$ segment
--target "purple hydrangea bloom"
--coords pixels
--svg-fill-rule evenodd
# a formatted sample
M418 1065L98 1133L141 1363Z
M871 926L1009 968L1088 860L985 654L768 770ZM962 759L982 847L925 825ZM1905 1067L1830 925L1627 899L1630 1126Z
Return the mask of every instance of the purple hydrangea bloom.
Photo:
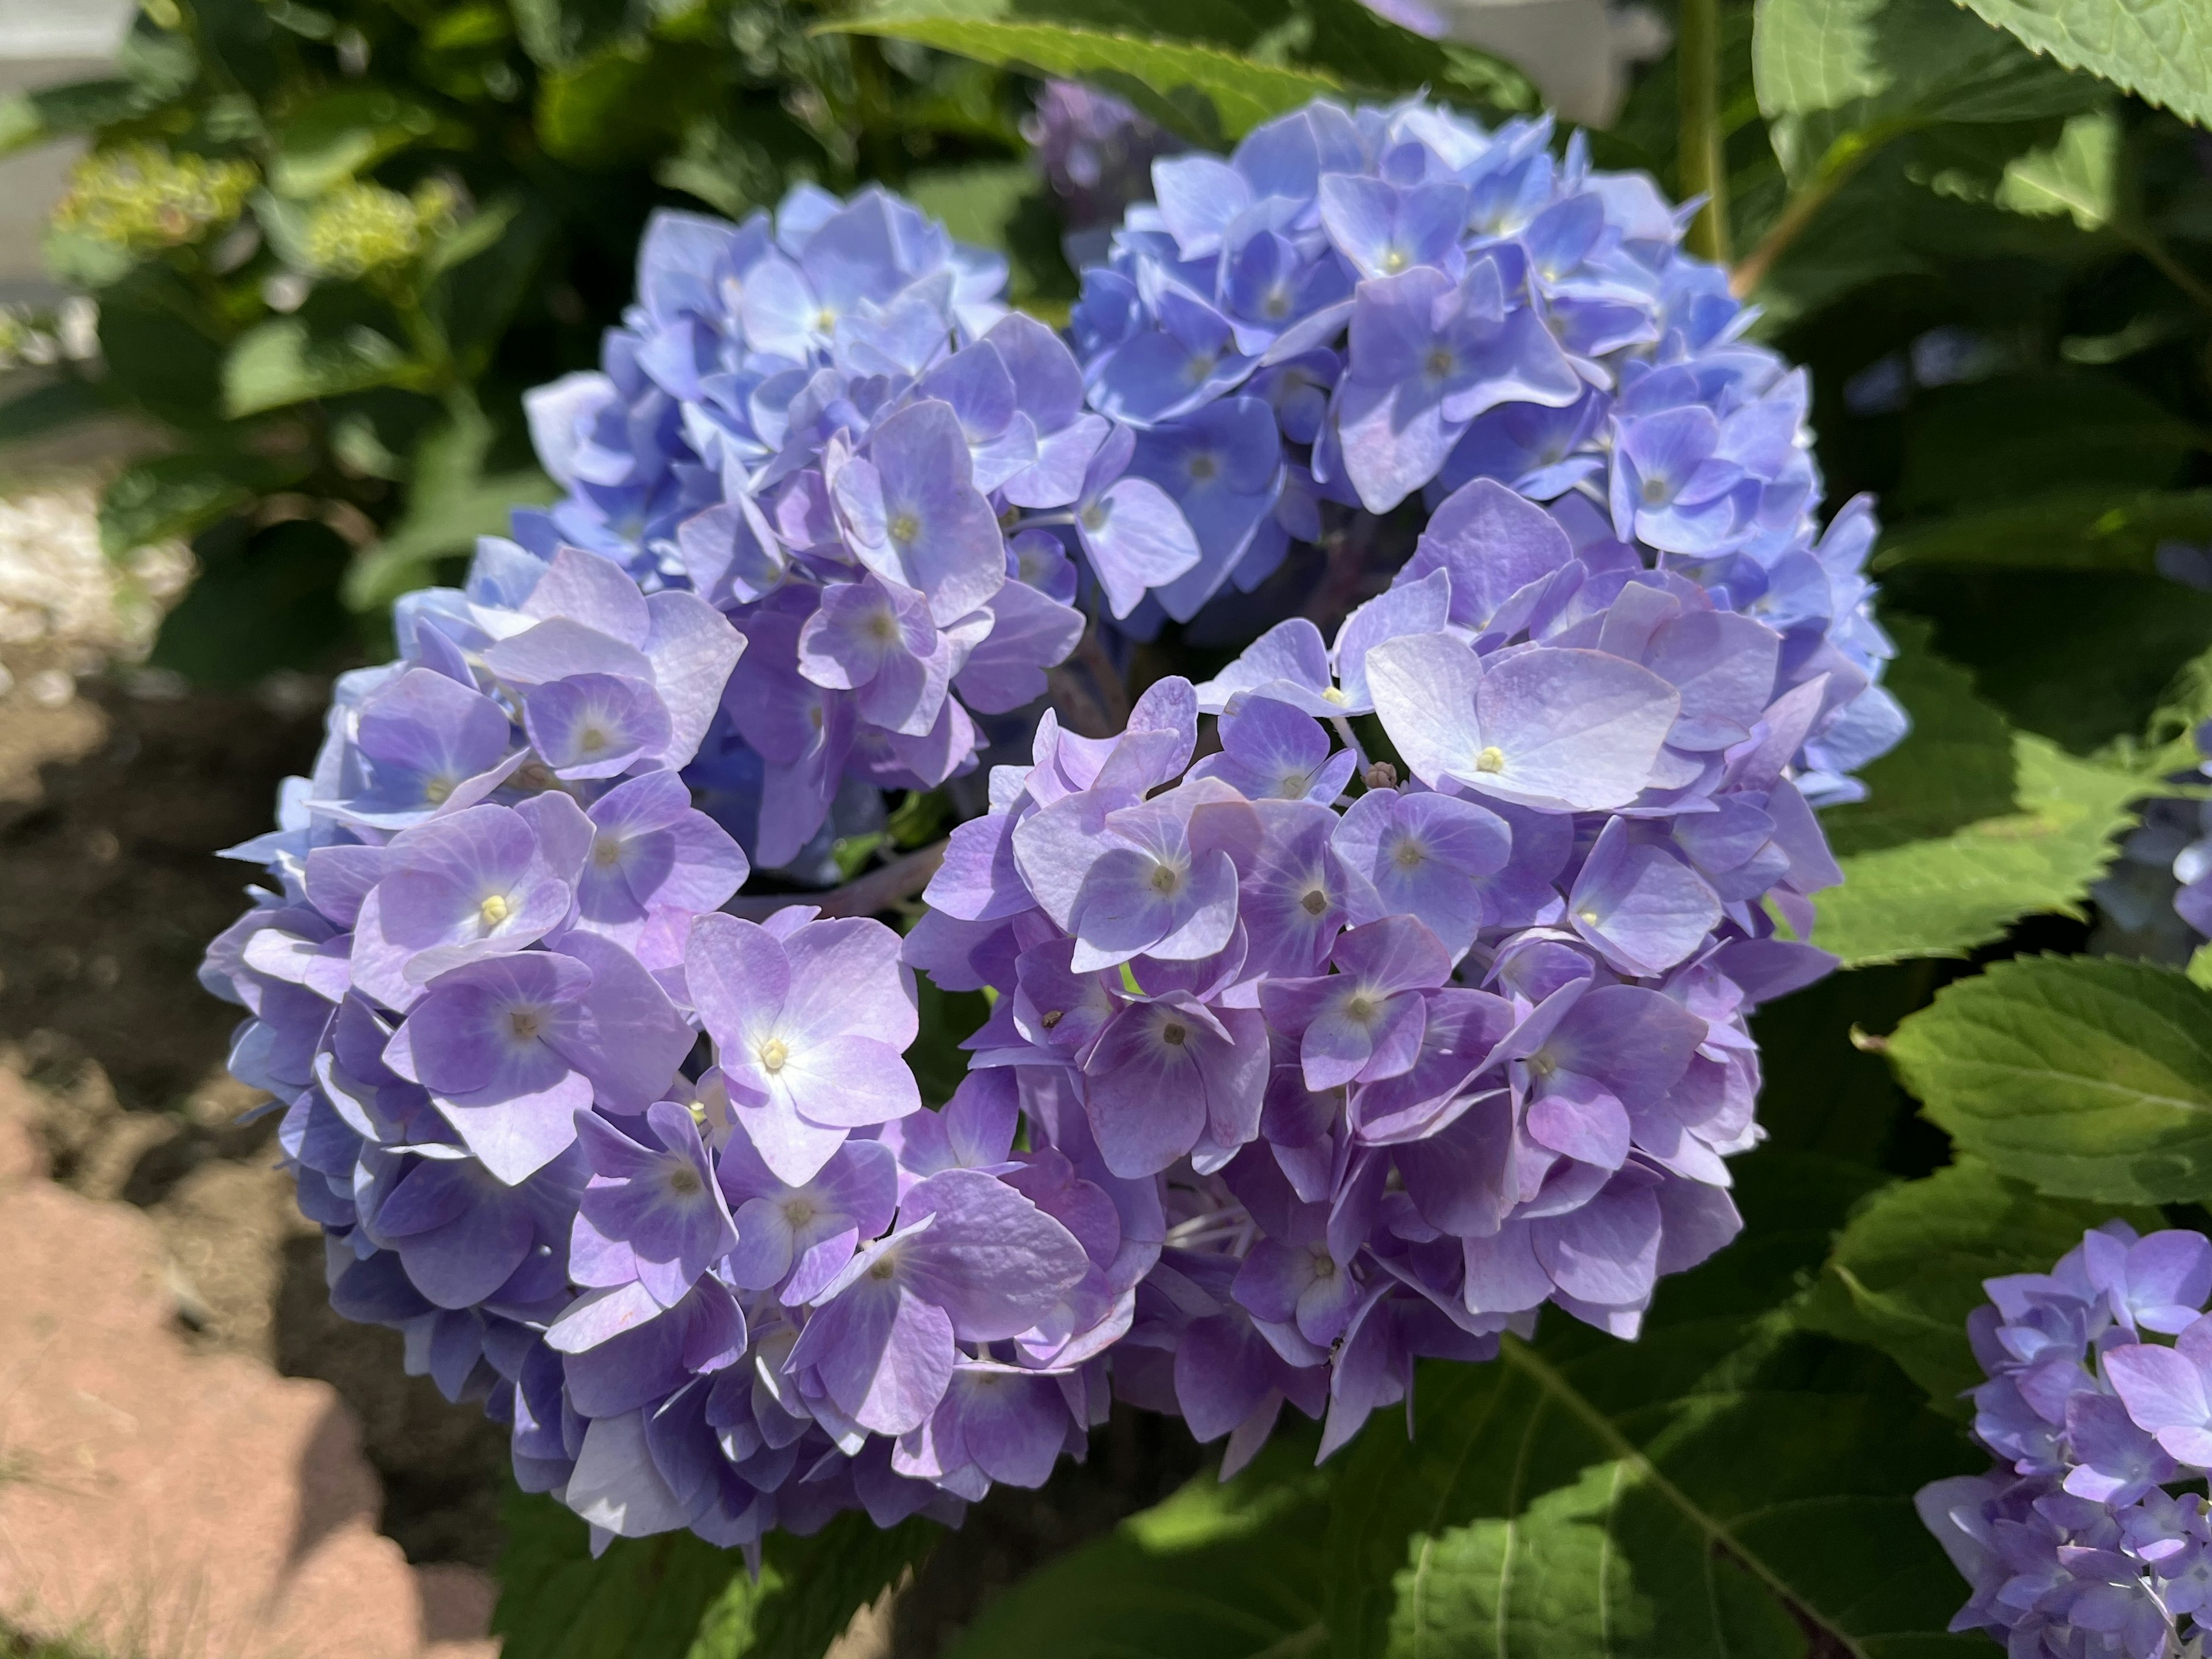
M1729 294L1725 272L1680 252L1685 217L1642 175L1593 171L1579 133L1554 155L1550 117L1489 130L1417 97L1382 109L1318 101L1247 134L1229 158L1182 155L1152 164L1153 199L1129 209L1105 258L1086 270L1072 330L1094 409L1138 430L1133 469L1183 505L1196 557L1175 563L1096 536L1079 538L1090 570L1123 630L1146 638L1167 618L1192 623L1218 595L1255 592L1301 544L1328 543L1326 580L1317 557L1299 564L1289 605L1320 580L1324 621L1333 591L1421 580L1449 551L1407 553L1394 509L1417 498L1446 544L1483 529L1454 507L1474 483L1551 507L1562 533L1550 568L1661 571L1705 588L1720 611L1769 623L1795 681L1826 678L1820 704L1792 750L1801 792L1816 805L1861 797L1854 772L1903 736L1904 714L1878 683L1892 647L1873 619L1864 567L1875 532L1869 504L1856 499L1821 530L1803 374L1742 337L1754 313ZM1526 591L1515 582L1497 592L1455 585L1454 626L1476 628ZM1224 599L1198 624L1230 637L1255 607Z
M2197 1650L2205 1638L2211 1534L2203 1492L2175 1488L2201 1485L2212 1468L2212 1318L2202 1311L2212 1291L2212 1240L2179 1229L2142 1237L2116 1220L2092 1231L2046 1274L2019 1274L1985 1281L1992 1301L1969 1317L1968 1334L1990 1379L1973 1391L1975 1437L1998 1461L1989 1474L1938 1480L1918 1493L1917 1509L1973 1591L1950 1628L1986 1631L2016 1655L2110 1655L2146 1659Z
M983 738L975 719L1030 703L1085 625L1054 565L1019 551L1021 520L1066 523L1073 510L1117 521L1106 540L1196 550L1176 502L1142 479L1119 485L1110 422L1085 409L1082 376L1066 346L1045 326L1000 304L1004 260L953 241L909 204L873 188L844 202L801 185L777 210L737 224L670 211L653 218L638 256L637 302L605 343L602 369L539 389L528 402L540 459L568 494L548 512L517 512L505 564L572 544L653 595L695 594L733 623L748 652L711 733L677 726L704 800L763 868L818 869L847 790L930 789L972 768ZM526 714L541 753L564 778L657 752L656 711L611 661L594 680L532 693ZM387 761L398 792L433 762L448 771L477 758L471 752ZM1167 579L1158 556L1140 565L1144 581Z
M1479 1357L1545 1304L1632 1337L1660 1275L1696 1264L1737 1231L1724 1159L1756 1142L1757 1057L1743 1022L1756 1004L1821 974L1832 959L1776 936L1763 899L1810 926L1809 893L1838 878L1790 765L1823 690L1792 681L1776 634L1673 573L1583 567L1545 510L1509 495L1559 542L1523 598L1537 526L1481 537L1347 619L1332 642L1303 620L1275 629L1204 687L1170 678L1151 686L1115 739L1084 739L1046 717L1027 765L994 772L989 814L957 829L905 957L947 989L995 988L994 1014L969 1042L976 1077L1006 1077L1024 1121L1093 1146L1111 1176L1164 1183L1164 1254L1139 1292L1129 1342L1114 1353L1113 1386L1139 1403L1178 1411L1202 1438L1229 1436L1231 1468L1256 1449L1284 1405L1326 1417L1332 1449L1375 1407L1403 1398L1415 1357ZM1342 714L1370 708L1412 777L1370 763ZM2146 1262L2123 1293L2163 1309L2170 1271ZM1193 765L1201 711L1216 714L1222 749Z
M890 197L795 191L772 219L657 218L604 368L532 398L537 441L568 497L480 544L464 586L410 593L394 611L400 660L342 678L312 776L286 785L276 830L234 851L269 872L251 911L210 947L204 979L246 1009L231 1066L276 1098L302 1210L324 1228L333 1307L404 1332L410 1365L511 1427L515 1474L611 1536L686 1528L728 1547L860 1508L883 1526L1046 1479L1118 1398L1176 1415L1240 1467L1289 1407L1322 1419L1325 1453L1411 1390L1418 1358L1480 1359L1547 1306L1631 1338L1662 1275L1693 1267L1737 1231L1726 1159L1758 1141L1751 1010L1833 965L1809 945L1810 893L1838 878L1809 806L1815 745L1865 679L1716 580L1614 539L1600 459L1547 497L1487 473L1443 483L1398 581L1270 629L1206 684L1158 680L1112 737L1080 737L1050 713L1026 729L1031 761L976 778L912 931L738 891L757 863L812 874L836 828L881 823L883 790L933 787L978 767L980 720L1031 702L1080 635L1079 558L1112 611L1195 612L1319 533L1318 473L1404 465L1340 419L1361 398L1450 459L1513 403L1484 402L1508 357L1524 392L1603 356L1635 307L1574 285L1587 208L1547 219L1519 276L1506 241L1462 246L1454 224L1544 213L1534 147L1500 180L1320 163L1291 125L1231 164L1195 157L1165 175L1160 234L1230 262L1218 289L1146 285L1159 336L1089 381L1066 345L994 300L1003 273ZM2158 1490L2194 1407L2157 1424L2064 1401L2090 1314L2024 1295L2003 1336L2033 1366L1989 1418L2046 1475L2078 1436L2081 1503ZM2158 1240L2098 1249L2079 1299L2130 1330L2179 1330L2203 1294L2201 1265ZM1682 464L1659 427L1638 464L1674 484L1654 536L1705 534L1771 433L1749 418ZM951 1100L927 1109L902 1053L918 1035L914 973L996 996ZM1394 380L1332 343L1388 325L1421 337ZM1483 436L1497 446L1613 441L1596 416ZM1531 284L1588 302L1564 335L1516 299ZM2126 1583L2106 1574L2094 1617L2137 1618ZM1458 142L1415 109L1392 117L1431 146ZM1348 717L1373 715L1390 758L1364 751ZM1322 216L1353 252L1313 258ZM1425 286L1427 313L1376 313Z
M685 771L730 726L732 673L771 641L805 654L816 687L890 729L940 725L982 626L968 608L941 629L928 593L860 566L750 636L694 592L644 586L603 551L485 544L463 589L412 593L397 609L402 660L341 681L313 776L286 785L277 830L234 852L266 866L270 885L208 951L204 981L246 1009L231 1064L285 1109L279 1139L306 1213L325 1228L333 1306L405 1334L409 1365L512 1426L518 1480L560 1496L605 1535L680 1528L749 1549L773 1526L811 1529L855 1505L887 1524L920 1511L952 1520L997 1479L1040 1483L1104 1409L1109 1361L1165 1231L1156 1191L1119 1181L1079 1127L1057 1139L1038 1121L1018 1152L1011 1073L980 1073L940 1115L926 1112L902 1053L917 1032L911 976L889 927L789 903L761 924L719 913L750 874L746 854L695 800ZM985 507L991 545L957 580L1004 584L1010 557ZM908 476L884 465L884 548L898 551ZM970 456L957 427L916 512L959 498L937 490ZM1023 686L1019 656L994 662L990 686ZM1040 582L1065 590L1067 571L1030 550Z

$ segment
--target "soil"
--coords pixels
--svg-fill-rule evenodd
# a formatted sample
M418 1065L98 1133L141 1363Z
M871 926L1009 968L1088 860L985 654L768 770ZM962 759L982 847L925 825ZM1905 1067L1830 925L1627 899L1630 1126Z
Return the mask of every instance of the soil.
M12 689L0 698L0 1063L32 1084L55 1178L87 1196L134 1204L156 1224L178 1324L195 1349L244 1355L332 1385L361 1420L367 1457L384 1481L383 1528L416 1564L495 1562L504 1436L473 1407L449 1406L427 1379L405 1376L398 1334L341 1321L327 1308L319 1237L293 1205L290 1180L274 1167L275 1115L240 1121L264 1098L228 1078L222 1061L238 1012L201 989L194 973L205 943L241 910L252 868L214 854L267 828L280 778L305 769L318 739L325 686L285 681L249 696L199 692L143 670L100 670L80 680L62 645L39 641L3 653Z

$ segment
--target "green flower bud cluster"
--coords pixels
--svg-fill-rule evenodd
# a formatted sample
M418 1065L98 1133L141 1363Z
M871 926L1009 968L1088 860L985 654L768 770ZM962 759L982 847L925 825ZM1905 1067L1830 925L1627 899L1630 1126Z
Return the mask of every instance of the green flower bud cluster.
M189 244L237 216L258 179L251 162L173 154L157 144L130 143L97 150L79 161L53 217L54 227L141 253Z
M319 275L349 279L407 262L421 252L427 238L450 225L455 216L458 200L451 186L437 179L420 185L410 197L367 181L348 183L321 199L309 213L302 239L302 251L312 269Z

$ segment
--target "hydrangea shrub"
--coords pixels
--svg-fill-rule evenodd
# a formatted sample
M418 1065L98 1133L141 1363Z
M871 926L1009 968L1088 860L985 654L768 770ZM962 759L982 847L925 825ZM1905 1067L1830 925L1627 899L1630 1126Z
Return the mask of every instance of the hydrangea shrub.
M403 1331L410 1366L507 1425L519 1480L499 1621L512 1659L617 1648L810 1656L918 1557L894 1644L955 1654L1885 1653L2000 1643L2022 1659L2188 1659L2202 1634L2212 998L2197 768L2212 598L2160 579L2207 544L2200 53L2171 6L2115 34L2094 0L1961 7L1683 0L1673 52L1606 133L1561 134L1480 56L1330 0L1245 13L1137 0L1113 21L857 6L819 20L723 1L626 21L492 0L462 32L223 0L179 0L137 27L120 81L26 99L8 131L101 131L63 250L102 291L114 392L248 421L126 476L111 506L225 514L276 489L369 505L349 593L395 610L398 661L343 679L313 775L289 786L252 911L210 953L210 982L246 1005L234 1064L270 1092L340 1311ZM678 190L724 214L653 217L633 283L507 283L549 258L536 170L509 220L510 146L450 146L522 109L549 155L621 138L554 218L617 246ZM516 478L498 386L541 380L599 354L527 401L548 493ZM170 276L206 350L124 350ZM1199 1480L1088 1543L1081 1536L1205 1445ZM430 561L474 544L466 579L427 589ZM135 234L148 188L190 210ZM200 610L258 635L210 580Z

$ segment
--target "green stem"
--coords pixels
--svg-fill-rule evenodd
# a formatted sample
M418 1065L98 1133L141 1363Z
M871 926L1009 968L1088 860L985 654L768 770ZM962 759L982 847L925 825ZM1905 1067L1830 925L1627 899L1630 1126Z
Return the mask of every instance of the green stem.
M1780 216L1752 250L1732 269L1730 289L1738 298L1748 297L1765 282L1776 261L1879 146L1875 143L1840 147L1826 158L1816 177L1790 198Z
M2160 240L2148 230L2126 223L2116 223L2114 228L2126 243L2201 309L2212 313L2212 287L2185 268Z
M1720 53L1718 0L1680 0L1677 60L1680 93L1679 177L1682 195L1706 198L1687 234L1686 243L1692 254L1724 264L1729 258L1726 180L1719 103Z

